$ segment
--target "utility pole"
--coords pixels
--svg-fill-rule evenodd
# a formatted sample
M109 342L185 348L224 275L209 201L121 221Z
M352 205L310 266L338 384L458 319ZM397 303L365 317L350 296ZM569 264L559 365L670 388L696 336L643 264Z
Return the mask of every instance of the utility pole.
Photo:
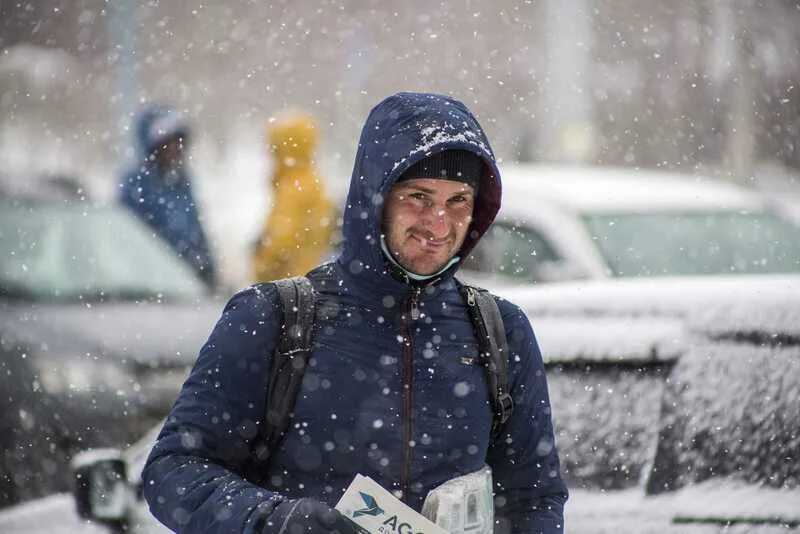
M116 91L112 98L115 139L113 144L115 156L124 158L128 160L133 158L132 128L133 120L138 104L138 91L136 71L136 45L137 9L135 0L115 0L108 3L109 14L108 21L108 38L111 50L109 59L115 64Z
M541 104L541 118L538 136L544 158L555 162L586 162L592 158L595 150L595 138L592 111L591 79L592 51L594 38L592 12L588 0L547 0L545 4L546 54L546 73Z

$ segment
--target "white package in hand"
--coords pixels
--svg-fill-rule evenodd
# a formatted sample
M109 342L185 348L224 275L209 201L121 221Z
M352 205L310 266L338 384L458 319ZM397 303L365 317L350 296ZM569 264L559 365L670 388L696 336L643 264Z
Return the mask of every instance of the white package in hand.
M449 480L429 492L423 504L422 514L438 526L452 534L493 534L494 512L491 469L486 466L481 470Z
M358 526L360 532L368 534L448 534L448 531L442 529L406 505L372 479L358 473L334 508L340 512Z

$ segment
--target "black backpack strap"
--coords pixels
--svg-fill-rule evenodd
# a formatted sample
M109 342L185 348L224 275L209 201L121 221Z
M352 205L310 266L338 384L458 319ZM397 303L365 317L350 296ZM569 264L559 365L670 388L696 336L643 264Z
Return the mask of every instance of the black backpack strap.
M514 408L514 401L510 394L508 360L508 348L504 325L501 314L494 297L488 291L463 284L459 282L459 289L465 301L478 341L484 366L487 372L487 377L490 389L493 415L493 421L491 434L492 442L499 436L502 427L511 415Z
M292 416L294 407L307 366L311 349L311 333L313 328L315 315L315 292L309 279L305 277L293 277L272 282L278 290L283 310L283 320L269 372L269 386L264 419L252 447L255 458L254 465L249 469L248 478L256 484L261 484L266 473L270 456L278 447L285 434Z

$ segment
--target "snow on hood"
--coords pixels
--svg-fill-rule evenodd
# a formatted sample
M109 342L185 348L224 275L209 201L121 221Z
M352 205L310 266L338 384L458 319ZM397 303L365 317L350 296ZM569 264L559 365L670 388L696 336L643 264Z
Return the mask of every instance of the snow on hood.
M642 364L674 361L683 353L688 335L684 322L675 318L631 317L602 317L546 316L533 319L533 325L545 362L556 363L580 361L584 362L597 361L623 363L638 363Z
M676 277L575 282L500 289L499 293L523 308L530 317L546 358L552 360L582 358L600 360L614 359L667 360L678 357L691 334L711 337L756 335L762 338L781 336L800 337L800 275Z
M587 315L636 316L661 315L681 317L694 324L696 328L710 328L734 331L744 328L792 335L800 333L800 275L733 275L729 276L673 277L575 282L523 288L507 288L501 292L533 316L582 314Z
M199 304L175 304L127 303L74 305L8 306L0 311L0 327L5 343L15 342L30 346L35 350L66 357L89 352L111 359L132 361L146 366L165 365L187 365L195 360L197 353L219 315L222 304L211 301Z

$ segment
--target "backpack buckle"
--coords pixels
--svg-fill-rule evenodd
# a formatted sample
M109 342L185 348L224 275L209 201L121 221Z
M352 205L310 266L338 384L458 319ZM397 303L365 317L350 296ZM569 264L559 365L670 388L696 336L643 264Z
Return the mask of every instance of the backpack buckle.
M510 394L504 392L498 395L497 401L496 414L500 424L504 424L513 412L514 408L514 401Z

